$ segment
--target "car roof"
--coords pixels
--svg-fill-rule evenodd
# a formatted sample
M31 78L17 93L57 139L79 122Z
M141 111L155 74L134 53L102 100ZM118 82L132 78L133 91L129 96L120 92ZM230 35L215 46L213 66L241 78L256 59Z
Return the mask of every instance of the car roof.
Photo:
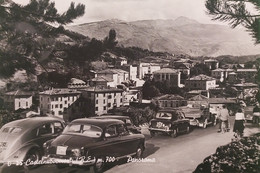
M100 116L92 117L90 118L97 119L118 119L122 120L129 119L129 116L125 116L115 115L104 115Z
M93 119L89 118L80 118L82 119L77 119L72 121L71 124L89 124L97 126L102 128L102 129L110 125L115 124L124 124L124 122L120 120L116 119L99 119L91 118Z
M4 125L4 127L8 126L9 127L15 126L22 127L27 127L25 128L31 129L37 127L46 123L51 122L57 121L61 122L61 120L57 118L51 117L33 117L31 118L27 118L13 121L8 123Z

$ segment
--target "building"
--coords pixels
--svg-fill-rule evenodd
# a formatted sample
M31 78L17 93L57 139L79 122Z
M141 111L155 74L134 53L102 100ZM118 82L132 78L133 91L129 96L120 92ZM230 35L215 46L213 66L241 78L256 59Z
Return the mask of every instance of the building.
M137 66L129 65L123 65L118 68L121 68L123 70L128 72L129 76L129 80L136 80L137 78Z
M243 79L245 83L246 82L255 82L255 78L257 73L257 69L237 69L237 71L236 71L238 79Z
M209 90L192 90L188 92L187 91L185 98L191 98L198 95L202 95L208 98L210 97Z
M163 109L164 108L174 108L182 106L186 106L187 104L187 100L186 100L182 97L178 95L166 94L167 95L160 96L153 99L153 101L156 105L157 103L159 107Z
M189 90L209 90L211 88L215 88L217 87L216 83L216 79L205 75L203 74L196 76L186 80L185 85L185 87Z
M19 90L14 91L8 92L4 94L4 104L6 108L11 110L26 109L30 108L32 105L32 94L31 92L27 92Z
M216 79L217 79L217 82L223 82L225 79L225 70L220 68L216 69L211 71L211 76Z
M211 70L218 69L219 67L219 61L218 61L214 59L206 59L208 60L204 60L204 64Z
M97 77L96 77L88 81L89 82L89 86L94 87L116 87L116 85L113 79L110 78L105 76L99 76Z
M139 79L143 79L145 76L145 75L149 74L147 75L152 75L154 71L157 71L161 69L161 66L159 64L153 63L140 63L137 69L137 75Z
M237 74L238 73L232 72L230 73L229 74L227 78L227 82L232 84L233 82L233 84L237 82L238 81Z
M116 86L121 83L126 81L129 80L129 74L128 72L121 69L104 69L106 70L102 70L98 72L97 73L97 77L104 76L113 80L114 84L114 86Z
M176 70L168 68L163 68L163 69L155 71L154 73L153 71L153 75L154 81L161 81L161 82L165 81L169 83L172 87L180 87L180 79L181 73Z
M73 78L71 78L70 82L68 84L68 88L73 89L77 89L86 88L87 87L87 83L84 81L79 79Z
M123 57L119 57L116 59L115 66L118 67L128 64L127 63L127 59Z
M122 89L112 88L92 87L82 90L82 96L86 99L90 100L90 105L94 108L92 113L90 114L95 115L99 115L106 114L108 110L112 109L115 107L119 107L123 105L124 97L124 92Z
M64 110L67 108L78 99L81 93L81 92L78 91L74 89L62 88L52 88L52 89L41 92L39 94L40 108L41 114L49 114L55 116L63 117Z

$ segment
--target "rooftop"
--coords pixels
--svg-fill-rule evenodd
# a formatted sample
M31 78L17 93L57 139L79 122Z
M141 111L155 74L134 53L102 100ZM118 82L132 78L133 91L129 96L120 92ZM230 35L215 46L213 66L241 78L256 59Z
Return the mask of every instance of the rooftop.
M179 95L169 94L165 94L167 95L163 95L155 98L157 100L184 100L184 98Z
M237 72L257 72L257 69L237 69Z
M32 96L32 93L27 91L15 90L17 91L13 91L5 93L5 95L12 96Z
M204 81L209 80L214 80L216 79L203 74L200 74L200 75L193 77L189 79L186 80L206 80Z
M39 93L42 95L62 95L66 94L64 95L73 94L78 94L82 93L74 89L64 88L52 88L52 89L41 92Z
M193 97L190 98L189 101L208 101L208 97L207 97L203 95L199 94L200 95L197 95Z
M89 87L81 90L83 93L84 91L87 92L96 92L100 93L113 92L123 92L123 90L121 89L116 88L112 87Z
M104 69L106 70L102 70L96 73L100 74L113 74L124 73L128 73L128 72L121 69Z
M168 68L163 68L163 69L152 72L155 73L178 73L178 71L174 69Z
M113 79L110 78L105 76L99 76L90 80L91 81L95 82L93 81L100 81L98 82L102 81L109 82L113 82Z

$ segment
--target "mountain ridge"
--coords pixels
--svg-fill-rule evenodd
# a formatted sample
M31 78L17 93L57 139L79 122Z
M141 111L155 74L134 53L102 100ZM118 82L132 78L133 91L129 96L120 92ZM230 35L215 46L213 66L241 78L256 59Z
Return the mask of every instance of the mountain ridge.
M74 32L77 32L83 35L101 40L107 36L110 29L115 29L117 34L117 38L119 42L119 45L127 47L138 47L154 51L167 52L175 54L187 54L191 56L212 56L214 57L222 55L232 55L236 56L260 54L260 45L255 46L250 35L245 31L238 29L232 29L227 26L214 24L204 24L200 23L195 20L184 17L180 17L174 20L172 19L143 20L127 22L122 20L115 19L95 22L81 24L79 25L67 26L66 28Z

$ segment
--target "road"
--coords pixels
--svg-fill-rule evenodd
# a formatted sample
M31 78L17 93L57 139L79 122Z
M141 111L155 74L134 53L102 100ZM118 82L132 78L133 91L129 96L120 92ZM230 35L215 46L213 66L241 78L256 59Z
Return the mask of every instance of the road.
M146 137L146 149L144 153L144 157L150 162L127 162L127 160L122 161L119 163L108 166L105 171L107 173L115 173L113 172L121 173L132 172L147 173L154 172L189 173L194 171L197 165L202 162L204 158L215 152L217 147L229 143L233 137L233 132L217 133L217 126L213 127L209 127L206 129L197 128L192 131L188 134L181 134L176 138L172 138L166 135L158 135L152 138L150 137L149 132L145 127L142 128L142 132ZM92 172L88 169L86 169L75 167L67 167L62 169L58 169L55 165L44 165L32 170L25 172L32 173L81 173ZM246 123L245 135L249 135L253 133L260 132L259 126L258 128L249 123ZM233 116L231 119L231 125L233 124L234 118ZM24 172L22 171L16 170L15 172ZM15 171L7 171L9 173Z

